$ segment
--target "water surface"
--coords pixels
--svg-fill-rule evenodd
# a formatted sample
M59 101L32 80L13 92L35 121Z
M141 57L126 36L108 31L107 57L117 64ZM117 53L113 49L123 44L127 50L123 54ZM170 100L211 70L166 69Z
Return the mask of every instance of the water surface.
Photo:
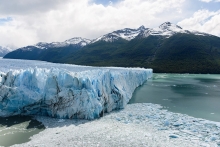
M43 130L44 130L44 126L41 123L29 116L13 116L9 117L0 117L0 146L11 146L11 145L24 143L29 141L31 136L38 133Z
M209 120L216 121L220 122L220 75L200 74L154 74L153 78L149 80L142 86L136 89L134 93L132 98L129 103L152 103L159 104L163 106L170 111L175 112L186 114L194 117L207 119Z

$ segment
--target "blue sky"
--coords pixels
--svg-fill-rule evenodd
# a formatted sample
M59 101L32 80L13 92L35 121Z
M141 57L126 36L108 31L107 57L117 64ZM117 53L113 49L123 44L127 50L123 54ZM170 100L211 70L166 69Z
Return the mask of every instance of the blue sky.
M209 2L205 2L198 0L186 0L186 6L189 8L187 9L193 11L201 9L206 9L210 10L215 11L220 9L220 3L213 1ZM110 0L112 1L106 0L95 0L92 2L95 2L97 4L101 4L105 6L109 5L110 3L114 3L112 4L119 2L123 0Z
M220 6L220 2L218 5L218 3L214 1L210 2L206 3L208 2L204 2L199 0L187 0L188 5L186 5L190 8L188 9L196 10L204 8L206 8L210 10L219 10ZM92 2L95 2L97 4L101 4L105 6L109 5L111 2L114 3L120 2L120 0L110 0L112 1L108 0L95 0Z
M109 5L109 4L118 2L118 0L110 0L112 1L106 0L95 0L94 2L97 4L101 4L105 6Z
M212 1L213 2L206 3L208 2L204 2L197 0L188 0L187 2L187 6L189 10L195 10L193 11L201 9L207 9L212 11L216 11L220 9L220 3Z
M15 1L7 0L0 0L0 46L13 46L20 47L37 43L38 42L46 42L63 41L70 38L77 37L82 37L90 39L94 39L100 36L118 29L127 28L137 28L142 25L148 28L154 28L167 21L180 25L183 29L194 30L220 36L220 0L139 0L79 0L67 0L63 1L59 0L13 0Z
M13 20L11 17L7 17L5 18L0 18L0 25L4 25L4 24Z

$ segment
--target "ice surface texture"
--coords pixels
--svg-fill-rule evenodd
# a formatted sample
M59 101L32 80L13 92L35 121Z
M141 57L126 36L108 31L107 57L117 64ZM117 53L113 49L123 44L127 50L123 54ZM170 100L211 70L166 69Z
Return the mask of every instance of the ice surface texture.
M220 123L192 117L188 116L188 115L170 112L162 108L162 106L155 104L140 103L127 105L125 109L107 114L103 117L94 121L81 120L77 119L61 119L38 116L36 117L38 121L42 122L46 128L44 131L31 137L31 141L23 144L15 145L17 147L30 147L34 146L47 147L57 147L64 146L71 147L75 146L80 147L148 147L220 147Z
M4 116L20 114L35 114L61 118L79 118L92 119L100 117L103 111L109 112L116 109L120 109L125 107L131 97L134 90L149 78L152 76L152 69L134 68L112 68L114 67L105 68L89 67L72 65L58 64L37 61L11 60L2 59L0 62L0 116Z

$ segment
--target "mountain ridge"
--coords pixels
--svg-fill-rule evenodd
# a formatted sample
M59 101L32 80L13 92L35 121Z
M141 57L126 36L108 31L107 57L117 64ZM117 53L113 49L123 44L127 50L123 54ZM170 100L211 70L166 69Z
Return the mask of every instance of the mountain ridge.
M142 26L137 29L130 29L128 28L117 30L90 41L86 45L82 46L75 44L70 44L67 46L63 46L48 48L45 50L34 48L34 51L27 51L19 49L8 54L4 58L28 59L35 60L40 60L59 63L65 63L96 66L110 66L139 67L153 68L154 72L185 73L220 73L220 38L210 34L194 31L185 30L179 26L168 22L166 22L156 28L146 28Z
M92 40L80 37L74 37L63 42L53 42L49 43L45 42L38 42L37 44L25 46L17 49L25 49L27 50L32 48L30 47L35 47L41 49L54 48L63 47L71 45L78 45L82 47L99 41L114 42L115 40L122 39L129 41L137 37L143 37L145 38L152 35L157 35L169 37L177 33L184 33L200 35L212 35L210 34L204 33L202 32L185 30L181 27L177 25L173 24L169 22L166 22L158 26L157 28L147 28L144 26L143 25L136 29L126 28L114 31L110 33L108 33Z

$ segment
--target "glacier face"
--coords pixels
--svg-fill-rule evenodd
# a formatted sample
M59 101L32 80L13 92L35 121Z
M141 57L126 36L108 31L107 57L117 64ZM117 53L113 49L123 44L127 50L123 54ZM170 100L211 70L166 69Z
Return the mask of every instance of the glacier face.
M107 68L101 67L91 67L72 65L48 63L39 61L17 60L13 60L1 59L0 64L0 116L6 116L20 114L34 114L62 118L79 118L92 119L100 117L103 111L108 112L116 109L120 109L125 107L131 97L134 90L149 78L152 76L152 69L134 68L121 68L111 67Z

